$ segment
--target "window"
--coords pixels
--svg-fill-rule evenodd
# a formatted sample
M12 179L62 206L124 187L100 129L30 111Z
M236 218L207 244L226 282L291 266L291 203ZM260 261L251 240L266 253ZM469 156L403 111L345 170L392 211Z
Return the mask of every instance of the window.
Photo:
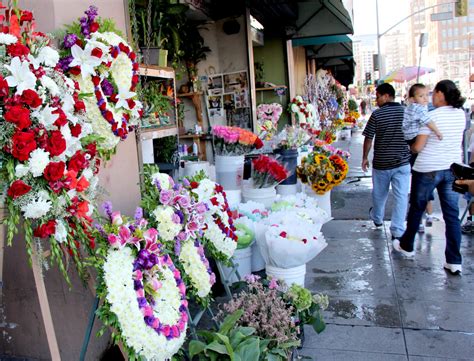
M453 34L454 36L458 36L459 32L458 33L458 28L456 27L455 26Z
M447 45L445 41L443 41L442 44L442 50L447 50Z
M447 36L450 37L452 36L452 28L448 28Z
M446 36L446 29L443 29L442 32L442 37L445 38Z

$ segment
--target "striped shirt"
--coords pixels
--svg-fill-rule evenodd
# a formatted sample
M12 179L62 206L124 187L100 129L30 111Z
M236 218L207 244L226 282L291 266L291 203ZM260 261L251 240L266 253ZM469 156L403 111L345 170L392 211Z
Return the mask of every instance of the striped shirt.
M435 122L438 128L443 135L443 139L439 140L435 134L426 126L421 127L419 134L429 135L426 145L418 155L413 168L416 172L429 172L441 170L447 170L453 162L462 162L462 145L463 133L466 122L465 115L462 109L457 109L450 106L442 106L428 113L429 117Z
M412 103L405 109L402 129L404 134L404 140L410 140L416 137L418 134L420 127L429 123L431 119L428 116L428 107L417 103Z
M403 137L402 127L404 112L404 107L395 102L389 102L373 112L364 130L363 135L372 140L375 136L374 146L373 169L386 170L396 168L409 163L410 155L409 147Z

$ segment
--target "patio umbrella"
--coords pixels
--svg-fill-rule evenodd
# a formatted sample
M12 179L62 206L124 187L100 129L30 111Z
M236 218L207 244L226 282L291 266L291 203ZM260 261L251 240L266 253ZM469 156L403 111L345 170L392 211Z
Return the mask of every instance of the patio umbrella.
M403 67L389 72L386 76L381 79L385 82L398 82L403 83L403 82L412 80L417 78L418 68L417 66L409 66L407 67ZM432 68L423 67L419 67L419 76L424 75L436 71Z

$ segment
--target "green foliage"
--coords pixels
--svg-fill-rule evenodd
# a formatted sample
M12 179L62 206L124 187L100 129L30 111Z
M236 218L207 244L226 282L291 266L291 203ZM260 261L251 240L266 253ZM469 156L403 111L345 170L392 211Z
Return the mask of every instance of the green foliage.
M173 136L166 137L155 139L153 144L155 151L156 156L154 161L161 163L173 163L177 162L178 150L177 137Z
M155 113L159 116L170 115L168 114L172 109L171 98L163 94L159 83L152 81L149 82L142 88L141 93L143 99L145 112L144 113L144 118L154 116L153 113Z
M219 330L215 332L211 331L198 331L198 334L204 341L192 340L189 345L189 356L191 360L211 360L250 361L259 361L261 354L261 346L259 337L254 335L255 329L251 327L236 327L236 323L243 314L243 310L238 310L226 317Z
M358 110L358 106L356 101L353 99L349 99L348 102L348 107L350 111L356 111Z

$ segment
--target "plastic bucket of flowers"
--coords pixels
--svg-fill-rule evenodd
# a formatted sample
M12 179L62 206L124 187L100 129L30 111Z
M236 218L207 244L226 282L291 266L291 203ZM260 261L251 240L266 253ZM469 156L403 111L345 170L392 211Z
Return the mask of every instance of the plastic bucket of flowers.
M251 182L243 186L243 195L244 201L254 201L263 204L268 208L272 205L276 197L276 191L275 186L285 180L288 176L288 172L283 165L273 158L263 155L262 155L252 161L252 165L253 169Z

